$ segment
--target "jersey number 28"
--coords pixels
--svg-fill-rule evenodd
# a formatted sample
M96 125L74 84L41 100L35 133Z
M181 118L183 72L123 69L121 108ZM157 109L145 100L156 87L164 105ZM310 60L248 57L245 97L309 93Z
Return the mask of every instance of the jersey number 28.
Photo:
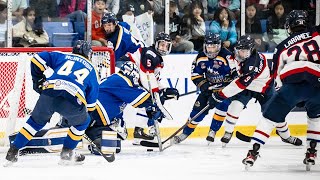
M308 61L315 62L319 60L320 59L320 55L318 43L314 40L311 40L303 44L302 47L298 46L299 45L294 46L289 49L288 49L287 53L288 57L293 56L295 51L294 61L299 61L300 55L301 53L305 53L302 55L306 56Z

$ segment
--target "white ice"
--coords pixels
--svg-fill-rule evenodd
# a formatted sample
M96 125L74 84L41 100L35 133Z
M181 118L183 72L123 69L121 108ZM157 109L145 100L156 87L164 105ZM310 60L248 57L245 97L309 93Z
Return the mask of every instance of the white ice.
M5 158L6 150L1 148L0 159L1 159L0 176L0 180L19 180L23 179L30 180L115 180L129 179L166 180L212 180L220 178L222 180L235 179L233 180L246 179L244 180L253 179L257 180L264 179L280 179L291 180L295 179L316 180L320 180L320 169L319 160L316 161L316 165L312 167L311 171L306 172L305 166L302 162L306 151L304 146L296 147L288 144L284 144L279 138L275 137L270 139L260 152L261 156L250 170L246 171L241 161L245 157L250 145L233 138L226 148L222 148L219 138L209 147L204 139L186 139L182 144L174 145L162 152L147 152L147 148L139 146L135 146L131 145L132 141L127 141L123 142L122 152L116 155L116 159L113 163L109 163L100 156L91 155L85 150L80 151L86 155L86 159L83 165L68 167L58 165L59 158L59 154L44 154L21 156L18 161L11 167L2 167Z

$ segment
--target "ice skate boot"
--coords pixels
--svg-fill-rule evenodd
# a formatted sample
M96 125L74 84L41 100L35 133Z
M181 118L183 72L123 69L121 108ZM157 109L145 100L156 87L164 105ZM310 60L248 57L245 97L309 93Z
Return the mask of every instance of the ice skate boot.
M301 146L302 144L302 140L296 137L292 136L290 136L290 137L286 139L282 138L279 134L277 130L276 132L277 136L278 134L283 142L297 146Z
M317 156L317 150L315 148L317 144L317 142L313 140L311 141L310 142L310 148L307 149L306 155L304 160L303 161L303 162L306 166L306 171L310 171L312 165L315 165L315 159Z
M187 135L183 133L177 136L174 136L173 141L174 144L178 144L185 140L188 136L189 135Z
M11 165L16 162L17 162L18 159L19 149L18 149L13 145L11 145L7 153L6 158L7 162L5 162L4 167L10 166Z
M242 162L245 166L245 169L248 170L252 165L253 167L253 165L256 160L258 156L259 158L259 152L258 152L260 148L260 144L256 143L253 144L253 149L251 150L249 150L248 154L247 152L247 156L246 158L242 160Z
M233 133L234 132L229 133L231 132L225 132L224 136L221 138L222 146L222 147L226 147L226 144L228 144L232 137Z
M61 153L60 154L60 160L59 165L80 165L84 163L83 161L85 160L85 156L81 154L76 153L74 150L66 148L63 148Z
M207 137L206 138L206 139L208 143L209 146L211 142L212 144L214 141L214 137L215 139L216 132L210 129Z
M144 134L144 129L140 127L135 127L134 132L134 138L133 145L140 145L140 141L143 140L151 141L154 140L154 136L153 135L149 135L145 133Z

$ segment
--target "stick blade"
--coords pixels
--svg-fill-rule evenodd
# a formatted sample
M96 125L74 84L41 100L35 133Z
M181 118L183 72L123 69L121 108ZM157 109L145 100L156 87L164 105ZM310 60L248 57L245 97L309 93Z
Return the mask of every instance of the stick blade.
M242 132L236 131L236 137L240 140L246 142L251 142L251 137L241 133Z

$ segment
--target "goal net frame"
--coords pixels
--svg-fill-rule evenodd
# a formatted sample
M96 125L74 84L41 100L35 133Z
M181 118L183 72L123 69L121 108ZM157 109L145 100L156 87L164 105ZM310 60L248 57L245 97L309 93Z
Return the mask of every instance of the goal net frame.
M0 48L0 146L5 146L9 145L9 141L8 136L17 131L22 127L27 118L31 113L39 96L33 89L32 79L30 71L30 67L31 59L34 54L45 51L51 52L54 51L59 51L67 53L72 51L72 47L36 47L34 48ZM97 71L101 80L115 72L115 58L113 49L105 47L92 47L93 51L92 58L91 60ZM60 117L54 114L52 123L56 123Z

